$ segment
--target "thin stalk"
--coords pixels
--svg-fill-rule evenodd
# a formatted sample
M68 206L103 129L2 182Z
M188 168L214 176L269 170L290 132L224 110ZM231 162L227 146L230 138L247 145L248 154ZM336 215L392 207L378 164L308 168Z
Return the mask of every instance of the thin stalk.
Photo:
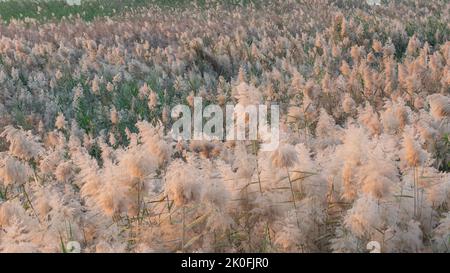
M138 224L141 225L144 217L144 205L143 190L144 186L143 181L139 180L138 182L137 207L138 211L137 215L138 219Z
M291 193L294 207L296 210L297 208L295 200L295 194L293 188L292 183L288 169L289 168L286 168L287 176L289 183Z
M414 217L418 216L417 215L417 189L416 172L416 166L414 166L414 187L413 191L414 190L413 194L414 198Z
M272 241L270 233L270 230L268 222L266 222L266 231L269 245L270 245L271 248L272 246Z
M259 169L258 156L258 152L256 140L254 141L253 142L253 147L256 158L256 169L258 182L259 186L259 190L262 196L262 187L260 177Z
M181 250L184 254L185 237L186 225L185 221L186 215L186 209L185 205L183 205L182 212L182 233L181 246Z
M166 198L165 198L167 202L167 205L169 217L169 221L172 225L171 209L171 206L170 201L168 195L166 195Z
M25 186L26 185L22 184L22 189L26 198L27 202L29 203L30 207L35 215L39 223L40 223L40 220L38 215L35 210L30 198L25 188Z
M286 166L287 177L288 177L290 189L292 197L293 204L295 211L296 219L298 227L300 227L299 222L298 216L297 213L297 207L295 199L295 195L290 176L288 168Z

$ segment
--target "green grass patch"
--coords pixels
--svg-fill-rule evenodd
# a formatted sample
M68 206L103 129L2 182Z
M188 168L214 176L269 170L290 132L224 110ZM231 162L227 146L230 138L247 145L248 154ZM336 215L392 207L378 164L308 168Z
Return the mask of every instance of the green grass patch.
M197 0L193 1L187 0L95 0L81 0L81 5L69 5L65 0L36 0L32 1L26 0L7 0L4 2L0 2L0 17L2 21L9 22L13 19L19 19L32 18L41 21L46 21L59 20L63 18L79 17L86 21L91 21L99 17L113 16L120 15L126 12L133 11L142 8L152 6L157 6L163 8L185 8L194 5L201 8L206 7L220 3L222 4L237 5L260 4L264 0L235 0L217 1Z
M112 16L127 11L148 5L152 1L142 0L129 0L125 2L120 0L97 0L81 1L81 5L68 5L65 1L61 0L35 1L17 0L8 0L4 2L0 2L0 15L3 21L9 22L12 19L17 19L32 18L41 21L58 20L64 17L79 16L83 19L89 21L97 17Z

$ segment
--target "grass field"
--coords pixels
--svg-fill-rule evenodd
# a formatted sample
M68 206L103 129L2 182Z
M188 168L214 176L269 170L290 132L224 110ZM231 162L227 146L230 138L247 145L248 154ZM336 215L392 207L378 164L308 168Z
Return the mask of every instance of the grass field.
M22 0L7 0L5 1L0 1L0 17L7 22L13 19L33 18L41 21L56 20L60 19L64 17L69 18L73 16L79 16L83 19L89 21L97 17L112 16L116 16L127 12L131 12L152 5L156 5L162 8L174 8L187 7L191 5L195 5L200 7L204 7L215 2L213 1L197 0L193 1L187 0L130 0L126 1L118 0L88 0L81 1L81 5L71 5L63 0L48 0L44 1ZM263 2L260 0L228 0L223 2L232 5L239 5L258 2Z
M360 0L267 0L241 1L93 0L74 6L55 0L40 2L12 0L0 3L0 127L0 252L278 252L450 252L450 1L383 0L376 6ZM174 136L182 119L184 137ZM273 136L276 140L272 149L262 148ZM230 108L237 109L231 118L228 114Z

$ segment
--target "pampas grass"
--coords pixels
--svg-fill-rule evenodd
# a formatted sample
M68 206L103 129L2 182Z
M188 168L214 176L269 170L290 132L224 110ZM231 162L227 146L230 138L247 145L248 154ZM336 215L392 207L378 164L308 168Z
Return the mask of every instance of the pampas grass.
M284 1L275 0L235 5L227 2L209 1L202 6L188 5L168 9L153 4L85 22L87 14L55 20L15 19L0 24L0 252L66 252L73 241L80 243L81 252L368 252L366 245L372 241L380 242L381 252L449 252L450 207L449 122L450 55L448 3L444 1L393 1L373 7L356 1ZM274 151L261 150L261 140L175 140L171 138L171 107L182 103L193 109L195 97L202 97L203 106L217 104L225 111L227 103L244 107L256 104L278 105L280 110L280 143ZM248 123L247 114L241 111L235 118Z

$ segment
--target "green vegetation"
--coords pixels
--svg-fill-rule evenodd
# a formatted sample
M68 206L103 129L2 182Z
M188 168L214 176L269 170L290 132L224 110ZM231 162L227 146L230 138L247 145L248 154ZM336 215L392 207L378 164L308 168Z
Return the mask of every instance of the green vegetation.
M40 21L57 20L78 16L84 20L90 21L98 17L115 16L138 9L154 5L164 8L181 7L185 7L193 4L200 7L204 7L218 2L218 1L196 0L197 1L183 0L92 0L81 0L81 5L69 5L65 0L30 1L24 0L7 0L4 2L0 2L0 18L4 21L8 22L14 19L34 18ZM231 5L245 5L249 3L261 3L261 0L229 0L220 2L227 2Z
M12 19L34 18L40 20L49 20L78 15L85 20L92 20L96 17L103 16L111 16L135 8L142 7L150 1L142 0L131 0L127 1L125 6L123 1L119 0L105 0L81 1L81 5L68 5L65 0L33 1L12 0L4 2L0 2L0 15L3 20L8 22Z

